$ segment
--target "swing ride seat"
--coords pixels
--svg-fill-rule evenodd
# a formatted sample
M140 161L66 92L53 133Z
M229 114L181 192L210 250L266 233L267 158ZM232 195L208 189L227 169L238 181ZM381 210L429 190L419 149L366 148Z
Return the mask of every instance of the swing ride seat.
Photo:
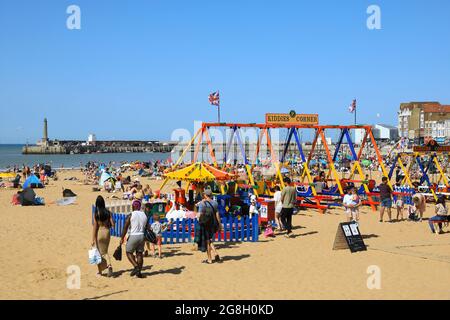
M358 195L364 195L366 192L364 186L365 185L361 185L357 192Z
M309 198L303 198L301 199L297 198L298 203L297 204L298 207L311 208L321 210L323 211L329 209L329 206L325 205L319 205L315 202L313 201ZM302 202L303 201L305 202Z
M309 197L313 196L312 189L313 188L309 187L307 189L302 186L298 186L296 189L298 198L299 197Z
M338 185L333 186L331 189L326 190L322 190L321 194L323 195L336 196L340 196L338 189Z

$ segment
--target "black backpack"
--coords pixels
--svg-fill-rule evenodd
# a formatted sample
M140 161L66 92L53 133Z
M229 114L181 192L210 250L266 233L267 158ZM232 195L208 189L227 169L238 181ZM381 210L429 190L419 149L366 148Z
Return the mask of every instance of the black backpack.
M205 211L201 213L199 219L199 223L208 226L216 226L217 224L216 211L213 205L208 201L204 201L205 205Z

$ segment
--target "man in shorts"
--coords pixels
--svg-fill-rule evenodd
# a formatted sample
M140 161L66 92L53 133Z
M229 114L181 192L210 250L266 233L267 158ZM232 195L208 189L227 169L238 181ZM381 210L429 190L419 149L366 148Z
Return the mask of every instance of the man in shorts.
M382 178L382 183L379 187L380 193L380 199L381 203L380 208L380 222L383 222L384 212L386 210L387 210L388 218L389 218L389 222L392 222L391 212L392 204L392 190L389 184L388 185L388 180L387 176Z
M293 186L290 178L286 177L284 181L286 185L281 194L282 208L280 216L281 216L281 221L287 232L285 237L290 238L292 231L292 217L294 208L296 204L296 190Z
M143 265L143 258L145 238L144 233L147 227L148 221L146 214L141 210L141 201L135 200L132 205L133 211L127 218L125 224L122 234L120 245L122 245L126 236L128 231L128 236L126 246L126 254L128 259L134 267L130 275L135 276L139 278L143 278L141 273Z

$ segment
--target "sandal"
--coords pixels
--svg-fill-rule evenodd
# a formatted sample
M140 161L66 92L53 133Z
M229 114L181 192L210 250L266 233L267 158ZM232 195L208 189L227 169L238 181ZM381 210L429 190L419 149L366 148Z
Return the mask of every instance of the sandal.
M202 263L207 264L213 264L213 262L209 262L208 260L203 260Z
M223 262L219 255L216 255L214 261L220 263L222 263Z

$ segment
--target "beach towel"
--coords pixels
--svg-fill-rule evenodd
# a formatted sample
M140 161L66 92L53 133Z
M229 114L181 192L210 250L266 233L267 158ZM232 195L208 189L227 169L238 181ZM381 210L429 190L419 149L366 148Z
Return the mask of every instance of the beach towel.
M77 198L78 197L65 197L67 198L60 199L56 201L56 204L60 206L64 206L74 204Z

